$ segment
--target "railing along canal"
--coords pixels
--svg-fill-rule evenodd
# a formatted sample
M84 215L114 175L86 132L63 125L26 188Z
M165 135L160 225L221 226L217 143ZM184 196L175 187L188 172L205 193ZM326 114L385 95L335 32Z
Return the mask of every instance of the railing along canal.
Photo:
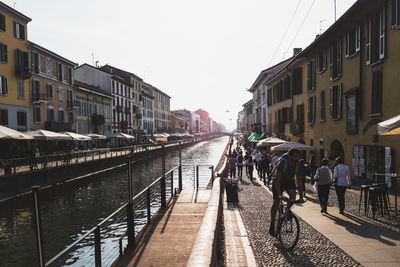
M39 192L38 188L32 188L32 192L34 201L34 212L36 227L37 244L39 260L39 266L58 266L74 264L88 266L109 266L129 248L135 247L135 238L142 229L151 222L154 217L163 209L167 207L167 202L171 200L175 195L177 190L181 191L183 189L182 176L182 168L190 169L194 172L187 171L193 179L193 188L197 190L206 188L209 180L214 178L214 167L207 165L181 165L181 149L179 149L179 165L165 172L165 149L163 149L162 166L162 175L136 195L132 196L133 189L132 168L132 162L131 157L128 157L128 169L129 191L128 202L124 204L94 227L87 232L51 259L45 262L44 248L42 234L42 229L39 202ZM201 182L205 179L207 183Z

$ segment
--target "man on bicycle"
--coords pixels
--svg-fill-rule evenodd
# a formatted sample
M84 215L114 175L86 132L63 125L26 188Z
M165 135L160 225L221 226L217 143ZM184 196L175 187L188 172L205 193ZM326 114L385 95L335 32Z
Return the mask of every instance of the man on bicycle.
M271 220L270 224L269 233L271 236L275 236L275 219L279 204L279 195L280 197L285 190L293 204L295 200L296 194L296 185L294 179L296 168L297 162L300 157L300 151L294 148L290 148L288 153L282 156L276 163L276 169L275 178L272 183L272 189L274 202L271 208Z

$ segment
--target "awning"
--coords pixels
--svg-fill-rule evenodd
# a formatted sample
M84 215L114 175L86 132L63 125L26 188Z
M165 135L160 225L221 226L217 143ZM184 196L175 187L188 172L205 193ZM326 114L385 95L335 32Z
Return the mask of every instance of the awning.
M56 141L61 140L72 140L72 137L66 134L59 133L46 130L37 130L33 131L30 131L25 133L39 140L52 140Z
M135 139L135 137L134 136L123 133L114 133L116 134L113 134L109 137L113 138L124 139Z
M272 147L271 150L280 151L286 151L290 149L290 148L294 148L298 150L313 150L313 147L303 144L295 142L288 142L278 145Z
M270 138L263 139L258 142L257 147L268 146L281 144L286 142L286 141L276 137L268 137Z
M97 134L91 133L87 134L84 135L87 136L93 139L93 140L100 139L106 139L108 138L104 135Z
M33 137L9 128L4 126L0 126L0 139L18 139L22 140L33 139Z
M264 135L264 133L259 133L253 132L248 138L249 141L252 142L258 142Z
M64 134L66 134L72 137L74 140L79 141L88 141L92 139L91 137L75 133L71 132L64 132Z
M400 134L400 115L398 115L396 116L384 121L377 124L377 130L380 135L393 135Z

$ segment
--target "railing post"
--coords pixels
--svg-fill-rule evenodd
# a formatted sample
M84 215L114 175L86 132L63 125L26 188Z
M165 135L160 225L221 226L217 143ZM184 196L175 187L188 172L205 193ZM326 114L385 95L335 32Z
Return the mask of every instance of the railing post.
M84 152L85 160L85 164L87 161L87 152Z
M101 259L101 250L100 233L100 229L98 226L95 230L94 234L95 240L95 266L97 267L101 267L102 264Z
M179 191L182 191L182 155L181 142L179 142L179 164L178 175L178 179Z
M132 158L130 155L128 158L128 186L129 184L128 193L128 197L127 214L127 218L128 238L128 247L134 247L135 245L135 239L134 222L133 201L133 189L132 168Z
M196 165L196 189L198 192L199 188L199 167L200 166Z
M149 224L151 221L151 203L150 192L150 188L148 188L146 192L147 194L146 193L147 203L147 223Z
M214 181L214 166L212 166L210 167L211 171L211 179L213 183Z
M173 175L173 171L171 171L171 199L174 195L174 191L173 187L174 185L173 184L173 180L174 176Z
M33 202L34 218L35 224L35 228L37 243L38 254L39 264L40 267L44 267L45 265L44 258L45 260L44 253L44 248L42 235L41 218L40 208L39 193L39 186L33 186L32 188Z
M161 206L162 208L166 208L166 196L165 175L165 148L163 144L162 149L162 171L161 188Z

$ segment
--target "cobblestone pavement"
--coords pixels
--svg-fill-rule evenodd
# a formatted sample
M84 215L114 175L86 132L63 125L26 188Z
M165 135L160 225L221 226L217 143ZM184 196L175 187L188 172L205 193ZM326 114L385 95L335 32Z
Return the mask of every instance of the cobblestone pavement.
M298 244L293 251L289 253L285 252L280 248L279 241L268 234L268 230L270 221L270 208L272 201L272 195L263 188L260 184L253 182L246 178L240 182L239 189L239 205L243 221L247 230L249 239L254 251L255 257L259 266L361 266L361 265L333 243L309 225L299 218L301 232Z
M391 216L390 218L386 215L382 216L376 212L375 219L372 218L372 212L366 216L364 213L364 208L363 203L359 212L359 201L360 195L356 193L347 190L345 196L345 212L355 215L365 221L369 223L375 224L393 231L400 233L400 216ZM329 211L329 207L332 208L338 209L338 204L336 192L332 186L331 188L328 202L328 213ZM316 192L312 188L311 184L307 180L306 187L306 196L310 196L313 198L308 198L308 200L318 203L318 197ZM391 205L395 205L392 202Z

